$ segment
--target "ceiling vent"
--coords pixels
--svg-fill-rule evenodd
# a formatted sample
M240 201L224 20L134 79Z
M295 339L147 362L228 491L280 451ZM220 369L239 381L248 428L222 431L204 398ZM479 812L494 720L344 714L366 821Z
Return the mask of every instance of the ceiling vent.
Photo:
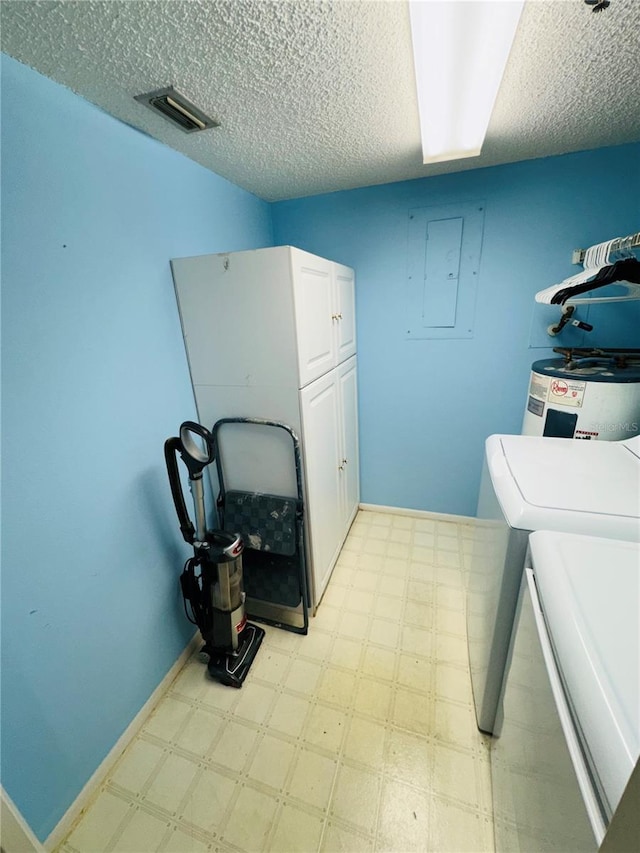
M162 115L185 132L190 133L199 131L214 127L218 127L220 123L210 118L171 86L166 88L135 96L136 100Z

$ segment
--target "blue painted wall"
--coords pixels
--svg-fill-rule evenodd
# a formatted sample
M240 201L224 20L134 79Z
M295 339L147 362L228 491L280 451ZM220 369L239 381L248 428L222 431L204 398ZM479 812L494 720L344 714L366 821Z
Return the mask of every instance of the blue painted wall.
M170 257L272 245L270 206L109 116L13 60L2 57L2 308L3 338L2 783L38 836L44 839L181 652L194 631L183 615L177 578L188 549L179 536L163 467L162 444L195 410L169 266Z
M520 432L532 361L554 355L549 347L568 343L607 346L640 346L640 303L614 304L578 314L596 327L589 337L567 333L551 340L546 334L546 326L559 318L559 310L535 306L533 294L579 271L571 263L571 250L637 231L640 226L640 145L637 144L283 202L274 205L275 243L293 245L353 266L357 274L356 294L359 365L361 476L363 502L474 516L485 437L494 432ZM410 209L483 200L485 209L484 236L477 295L474 337L468 340L406 340L408 214Z

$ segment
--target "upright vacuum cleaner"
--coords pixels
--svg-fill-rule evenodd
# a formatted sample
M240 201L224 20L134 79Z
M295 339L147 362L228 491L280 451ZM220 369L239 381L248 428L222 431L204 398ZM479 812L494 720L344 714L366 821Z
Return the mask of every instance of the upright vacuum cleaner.
M183 537L193 548L195 554L186 562L180 579L187 618L198 627L204 641L203 656L208 659L208 670L211 677L227 685L241 687L265 634L262 628L247 622L244 605L245 596L242 580L242 563L243 541L238 534L221 530L207 530L203 478L203 471L214 459L215 452L212 435L205 427L187 420L181 425L179 435L168 439L163 447L172 495ZM196 528L192 523L187 511L179 475L177 456L178 452L187 467L195 511Z

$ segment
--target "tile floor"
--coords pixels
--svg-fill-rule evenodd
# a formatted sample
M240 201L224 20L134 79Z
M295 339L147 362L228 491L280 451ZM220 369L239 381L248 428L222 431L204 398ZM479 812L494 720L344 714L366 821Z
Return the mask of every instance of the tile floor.
M493 851L490 777L487 744L474 725L467 660L462 573L471 547L471 526L361 510L353 525L318 612L306 637L270 628L244 687L239 691L208 681L202 664L194 659L183 669L134 742L126 750L89 809L59 849L60 853L186 851L271 851L275 853L326 851L457 851Z

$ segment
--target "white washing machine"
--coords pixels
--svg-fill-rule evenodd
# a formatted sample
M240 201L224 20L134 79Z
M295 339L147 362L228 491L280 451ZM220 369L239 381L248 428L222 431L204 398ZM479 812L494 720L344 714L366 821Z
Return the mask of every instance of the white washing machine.
M599 536L630 541L640 541L640 436L621 442L585 442L534 436L493 435L487 439L484 467L481 483L471 564L467 582L467 626L470 669L477 723L482 731L492 734L529 534L533 530L549 530Z
M640 815L630 778L638 769L640 746L640 544L542 531L533 533L523 577L491 751L496 851L503 853L518 851L584 853L598 850L613 819L617 831L636 842L618 849L640 849Z

